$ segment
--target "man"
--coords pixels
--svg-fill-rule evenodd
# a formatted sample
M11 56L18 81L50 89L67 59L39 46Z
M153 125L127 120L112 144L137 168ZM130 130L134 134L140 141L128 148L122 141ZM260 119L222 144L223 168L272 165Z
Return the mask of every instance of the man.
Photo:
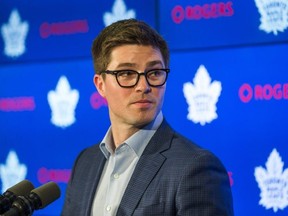
M92 51L95 71L94 82L99 94L107 100L111 125L101 143L86 149L79 155L74 165L70 181L67 188L65 203L62 213L63 216L100 216L104 215L131 216L167 215L212 216L233 216L233 208L231 192L227 172L219 160L211 153L196 145L173 130L165 120L161 111L169 72L169 52L166 42L157 32L143 22L132 19L117 22L105 28L93 42Z

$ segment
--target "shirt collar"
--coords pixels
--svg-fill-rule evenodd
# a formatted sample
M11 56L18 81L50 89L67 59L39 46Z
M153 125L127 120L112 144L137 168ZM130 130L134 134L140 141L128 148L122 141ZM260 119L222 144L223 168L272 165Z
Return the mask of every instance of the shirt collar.
M132 148L139 158L141 156L145 148L156 131L159 127L163 120L163 116L162 111L160 111L154 120L131 136L126 140L125 140L123 144L127 144L130 148ZM112 135L111 126L110 126L103 139L101 143L100 144L100 148L107 160L113 151L111 147L112 143L113 143L112 139Z

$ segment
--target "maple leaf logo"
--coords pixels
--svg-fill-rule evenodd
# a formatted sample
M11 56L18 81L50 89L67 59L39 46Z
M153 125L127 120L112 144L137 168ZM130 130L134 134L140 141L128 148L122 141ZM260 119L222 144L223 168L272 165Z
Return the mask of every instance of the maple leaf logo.
M133 10L128 10L127 12L126 6L123 0L115 0L112 10L112 13L108 12L107 12L104 14L103 19L105 26L107 26L119 20L127 19L131 18L135 18L136 16L136 12Z
M5 46L4 51L5 55L9 56L10 57L17 57L21 55L25 52L25 40L28 32L29 26L27 22L21 22L21 19L19 14L17 10L13 10L11 13L8 23L3 25L1 29L1 32L4 40Z
M273 211L276 212L280 209L282 210L288 206L288 169L283 170L284 162L283 164L282 159L276 149L273 149L266 163L266 169L260 166L255 168L254 177L255 175L256 180L261 191L260 195L261 199L260 198L259 204L263 206L267 209L273 208Z
M7 189L21 181L24 180L27 174L27 169L26 165L22 164L19 163L19 160L15 151L10 151L8 154L6 161L6 164L0 164L0 176L2 180L2 193L4 193Z
M55 91L49 91L47 96L48 102L52 111L52 113L51 122L55 125L63 128L67 127L71 125L76 121L75 116L75 111L79 98L79 92L76 90L71 90L69 83L66 77L65 76L61 76L57 84L56 89Z
M276 35L278 34L278 31L283 32L288 26L288 0L255 0L256 5L261 16L260 20L261 22L259 28L267 33L273 32L275 36Z
M202 126L210 122L218 117L216 111L216 104L220 95L221 91L221 83L218 81L213 81L211 84L211 79L204 65L200 65L197 71L193 80L194 84L188 82L183 84L183 89L184 95L189 106L187 118L195 123L200 123Z

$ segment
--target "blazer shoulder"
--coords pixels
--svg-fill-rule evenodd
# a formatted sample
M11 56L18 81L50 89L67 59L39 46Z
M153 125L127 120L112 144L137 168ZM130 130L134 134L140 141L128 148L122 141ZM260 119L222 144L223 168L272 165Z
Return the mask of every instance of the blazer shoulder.
M162 139L165 140L166 138L166 143L169 143L169 147L161 153L169 160L174 161L182 161L182 163L187 165L191 164L195 165L197 161L202 163L206 161L208 163L214 163L223 169L226 170L222 162L219 157L215 155L212 151L201 146L196 143L192 140L184 136L180 133L176 131L165 121L162 129Z
M75 173L75 171L81 169L81 167L87 167L85 166L91 167L91 165L89 165L92 161L96 161L99 159L103 159L104 157L104 156L101 151L98 144L95 144L95 145L88 147L82 150L78 155L74 162L71 177L72 180Z

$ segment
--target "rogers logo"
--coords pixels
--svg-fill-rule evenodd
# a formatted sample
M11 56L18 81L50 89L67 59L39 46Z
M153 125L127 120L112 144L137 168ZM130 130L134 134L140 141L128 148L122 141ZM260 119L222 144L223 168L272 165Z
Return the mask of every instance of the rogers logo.
M230 171L228 171L227 174L228 174L230 186L233 186L234 185L234 181L232 175L234 174Z
M48 183L46 182L52 181L60 183L67 183L69 180L71 174L71 170L69 169L48 169L44 167L43 167L39 169L37 174L38 180L41 184Z
M31 111L35 110L36 105L35 104L34 97L15 97L13 98L0 98L0 111L7 111L5 112L14 111Z
M239 88L238 94L240 99L243 103L247 103L251 101L252 99L257 100L270 100L274 99L277 100L288 99L288 83L280 84L278 83L274 85L269 84L261 85L255 85L254 87L249 84L245 83Z
M51 23L51 24L46 22L41 24L39 31L40 31L40 36L45 39L52 35L67 35L71 34L84 33L88 32L89 28L87 21L88 20L76 20L74 21L61 22L55 23Z
M232 7L232 1L225 2L227 3L221 2L208 4L191 6L189 5L184 8L184 7L180 5L176 5L172 10L171 13L172 19L174 23L179 24L185 20L194 20L207 19L223 17L233 16L234 12L234 10Z
M98 92L94 92L91 96L90 99L90 103L93 109L98 109L104 106L107 106L107 102Z

